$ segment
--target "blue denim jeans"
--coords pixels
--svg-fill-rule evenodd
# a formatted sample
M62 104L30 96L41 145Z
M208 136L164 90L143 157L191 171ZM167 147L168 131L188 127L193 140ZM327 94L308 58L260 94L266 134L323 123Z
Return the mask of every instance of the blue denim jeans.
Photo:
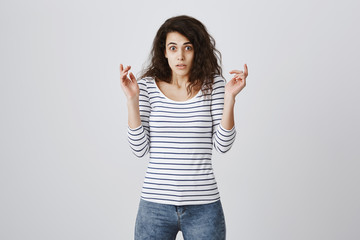
M135 227L135 240L175 240L178 232L181 231L185 240L224 240L226 232L225 225L225 221L222 206L220 200L210 204L177 206L173 205L155 203L141 199L140 202Z

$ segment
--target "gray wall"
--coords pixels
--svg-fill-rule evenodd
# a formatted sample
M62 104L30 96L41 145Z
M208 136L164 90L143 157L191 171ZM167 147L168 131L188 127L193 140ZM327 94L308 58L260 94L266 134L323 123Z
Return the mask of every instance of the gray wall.
M246 88L237 96L236 111L237 138L232 150L224 155L214 153L213 161L226 217L228 239L268 240L325 240L360 239L360 219L359 88L360 50L359 1L284 1L189 1L85 1L5 0L0 3L1 34L0 41L0 160L0 240L31 239L132 239L135 219L147 158L137 159L129 150L126 135L127 119L126 100L119 83L119 64L132 65L134 73L139 73L148 56L153 38L158 28L167 18L180 14L188 14L202 21L216 40L218 49L223 53L224 76L230 80L229 70L243 68L244 63L248 63L249 75Z

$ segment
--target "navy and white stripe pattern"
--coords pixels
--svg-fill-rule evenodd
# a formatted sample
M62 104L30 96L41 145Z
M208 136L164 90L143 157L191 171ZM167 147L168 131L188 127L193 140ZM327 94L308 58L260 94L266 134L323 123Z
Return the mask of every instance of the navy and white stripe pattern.
M148 77L138 81L140 92L139 105L142 125L134 129L128 128L128 139L133 152L138 158L150 153L150 158L143 186L141 197L145 200L159 203L177 205L204 204L214 202L220 198L211 162L213 146L219 153L225 153L230 149L235 139L236 133L235 126L230 130L225 129L220 125L224 104L225 80L218 76L214 79L213 90L210 97L205 97L201 91L194 97L186 101L180 102L169 99L160 91L153 78Z

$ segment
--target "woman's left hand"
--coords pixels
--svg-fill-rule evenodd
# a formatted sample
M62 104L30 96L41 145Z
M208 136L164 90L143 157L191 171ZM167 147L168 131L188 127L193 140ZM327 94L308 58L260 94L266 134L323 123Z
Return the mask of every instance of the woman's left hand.
M246 64L244 64L244 71L237 70L233 70L228 73L236 75L226 84L225 89L225 94L228 95L229 95L235 98L238 93L246 86L246 79L248 75L248 69Z

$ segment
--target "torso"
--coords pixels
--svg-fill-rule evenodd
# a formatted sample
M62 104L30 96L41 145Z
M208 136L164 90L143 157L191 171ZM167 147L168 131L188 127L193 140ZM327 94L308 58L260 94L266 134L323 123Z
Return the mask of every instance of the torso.
M156 82L150 77L141 82L140 87L145 90L139 99L141 116L148 115L148 119L143 117L149 138L149 161L144 181L141 197L145 200L164 204L179 205L186 205L205 204L217 201L220 197L212 166L212 146L213 126L219 123L221 107L211 108L212 103L217 104L221 103L222 99L216 100L213 102L209 99L205 100L201 91L197 93L194 90L191 95L187 95L186 88L181 88L174 84L163 82Z

